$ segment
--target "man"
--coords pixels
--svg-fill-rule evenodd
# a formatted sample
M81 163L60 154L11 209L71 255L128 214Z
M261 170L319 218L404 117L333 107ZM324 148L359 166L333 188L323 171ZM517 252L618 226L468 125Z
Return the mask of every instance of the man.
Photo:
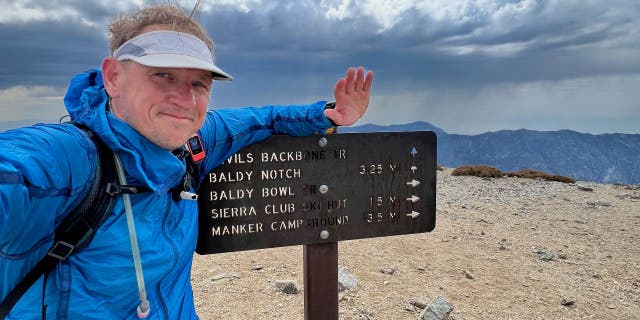
M335 109L326 109L326 101L303 106L249 108L228 110L207 111L213 80L231 80L230 76L213 64L213 45L200 25L177 8L170 6L153 6L118 19L109 27L111 56L104 59L101 70L91 70L74 78L64 99L72 120L87 127L114 152L122 184L149 188L148 192L120 196L110 214L88 246L57 265L44 279L40 279L20 300L10 313L8 319L48 318L53 319L120 319L135 318L196 319L189 273L197 236L197 202L172 197L176 186L181 186L185 175L185 160L177 152L193 134L198 133L206 153L204 160L198 164L201 174L208 172L244 146L266 138L275 133L306 135L326 130L333 125L351 125L362 116L368 105L373 74L351 68L335 85ZM16 284L47 252L51 245L55 228L69 211L81 202L94 180L97 148L85 132L72 124L40 125L0 133L0 300L4 298Z

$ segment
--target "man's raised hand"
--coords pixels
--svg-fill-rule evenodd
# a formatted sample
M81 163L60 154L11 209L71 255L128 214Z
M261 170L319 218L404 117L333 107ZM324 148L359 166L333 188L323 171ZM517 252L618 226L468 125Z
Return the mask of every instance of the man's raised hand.
M370 97L370 92L373 79L373 72L369 71L365 74L364 67L358 67L357 70L350 66L346 73L345 78L340 78L337 82L334 89L334 95L336 104L334 109L328 109L324 111L325 116L332 120L335 124L345 126L351 125L361 118L364 114L368 106Z

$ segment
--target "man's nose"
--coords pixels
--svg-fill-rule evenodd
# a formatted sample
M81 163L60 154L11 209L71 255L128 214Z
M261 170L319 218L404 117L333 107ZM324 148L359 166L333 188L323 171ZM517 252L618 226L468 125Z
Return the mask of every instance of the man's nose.
M182 82L184 83L176 84L171 88L170 98L171 102L182 107L187 108L195 107L197 102L196 101L196 97L193 86L189 83Z

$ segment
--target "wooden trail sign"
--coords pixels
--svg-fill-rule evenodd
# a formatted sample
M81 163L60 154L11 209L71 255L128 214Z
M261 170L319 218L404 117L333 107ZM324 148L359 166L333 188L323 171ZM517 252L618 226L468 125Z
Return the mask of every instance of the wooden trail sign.
M196 251L200 254L207 254L294 245L334 242L344 240L428 232L435 228L436 213L436 135L432 132L426 132L332 134L304 137L274 136L264 141L244 148L207 174L199 189L199 236Z

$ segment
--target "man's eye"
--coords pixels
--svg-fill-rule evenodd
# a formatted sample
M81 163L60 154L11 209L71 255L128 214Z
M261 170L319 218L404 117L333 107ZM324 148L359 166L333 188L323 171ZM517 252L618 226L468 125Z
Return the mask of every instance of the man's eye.
M195 81L191 83L194 87L198 87L206 89L208 89L208 86L202 82L198 81Z
M171 76L168 73L160 72L156 73L154 73L153 76L156 76L162 78L168 78Z

